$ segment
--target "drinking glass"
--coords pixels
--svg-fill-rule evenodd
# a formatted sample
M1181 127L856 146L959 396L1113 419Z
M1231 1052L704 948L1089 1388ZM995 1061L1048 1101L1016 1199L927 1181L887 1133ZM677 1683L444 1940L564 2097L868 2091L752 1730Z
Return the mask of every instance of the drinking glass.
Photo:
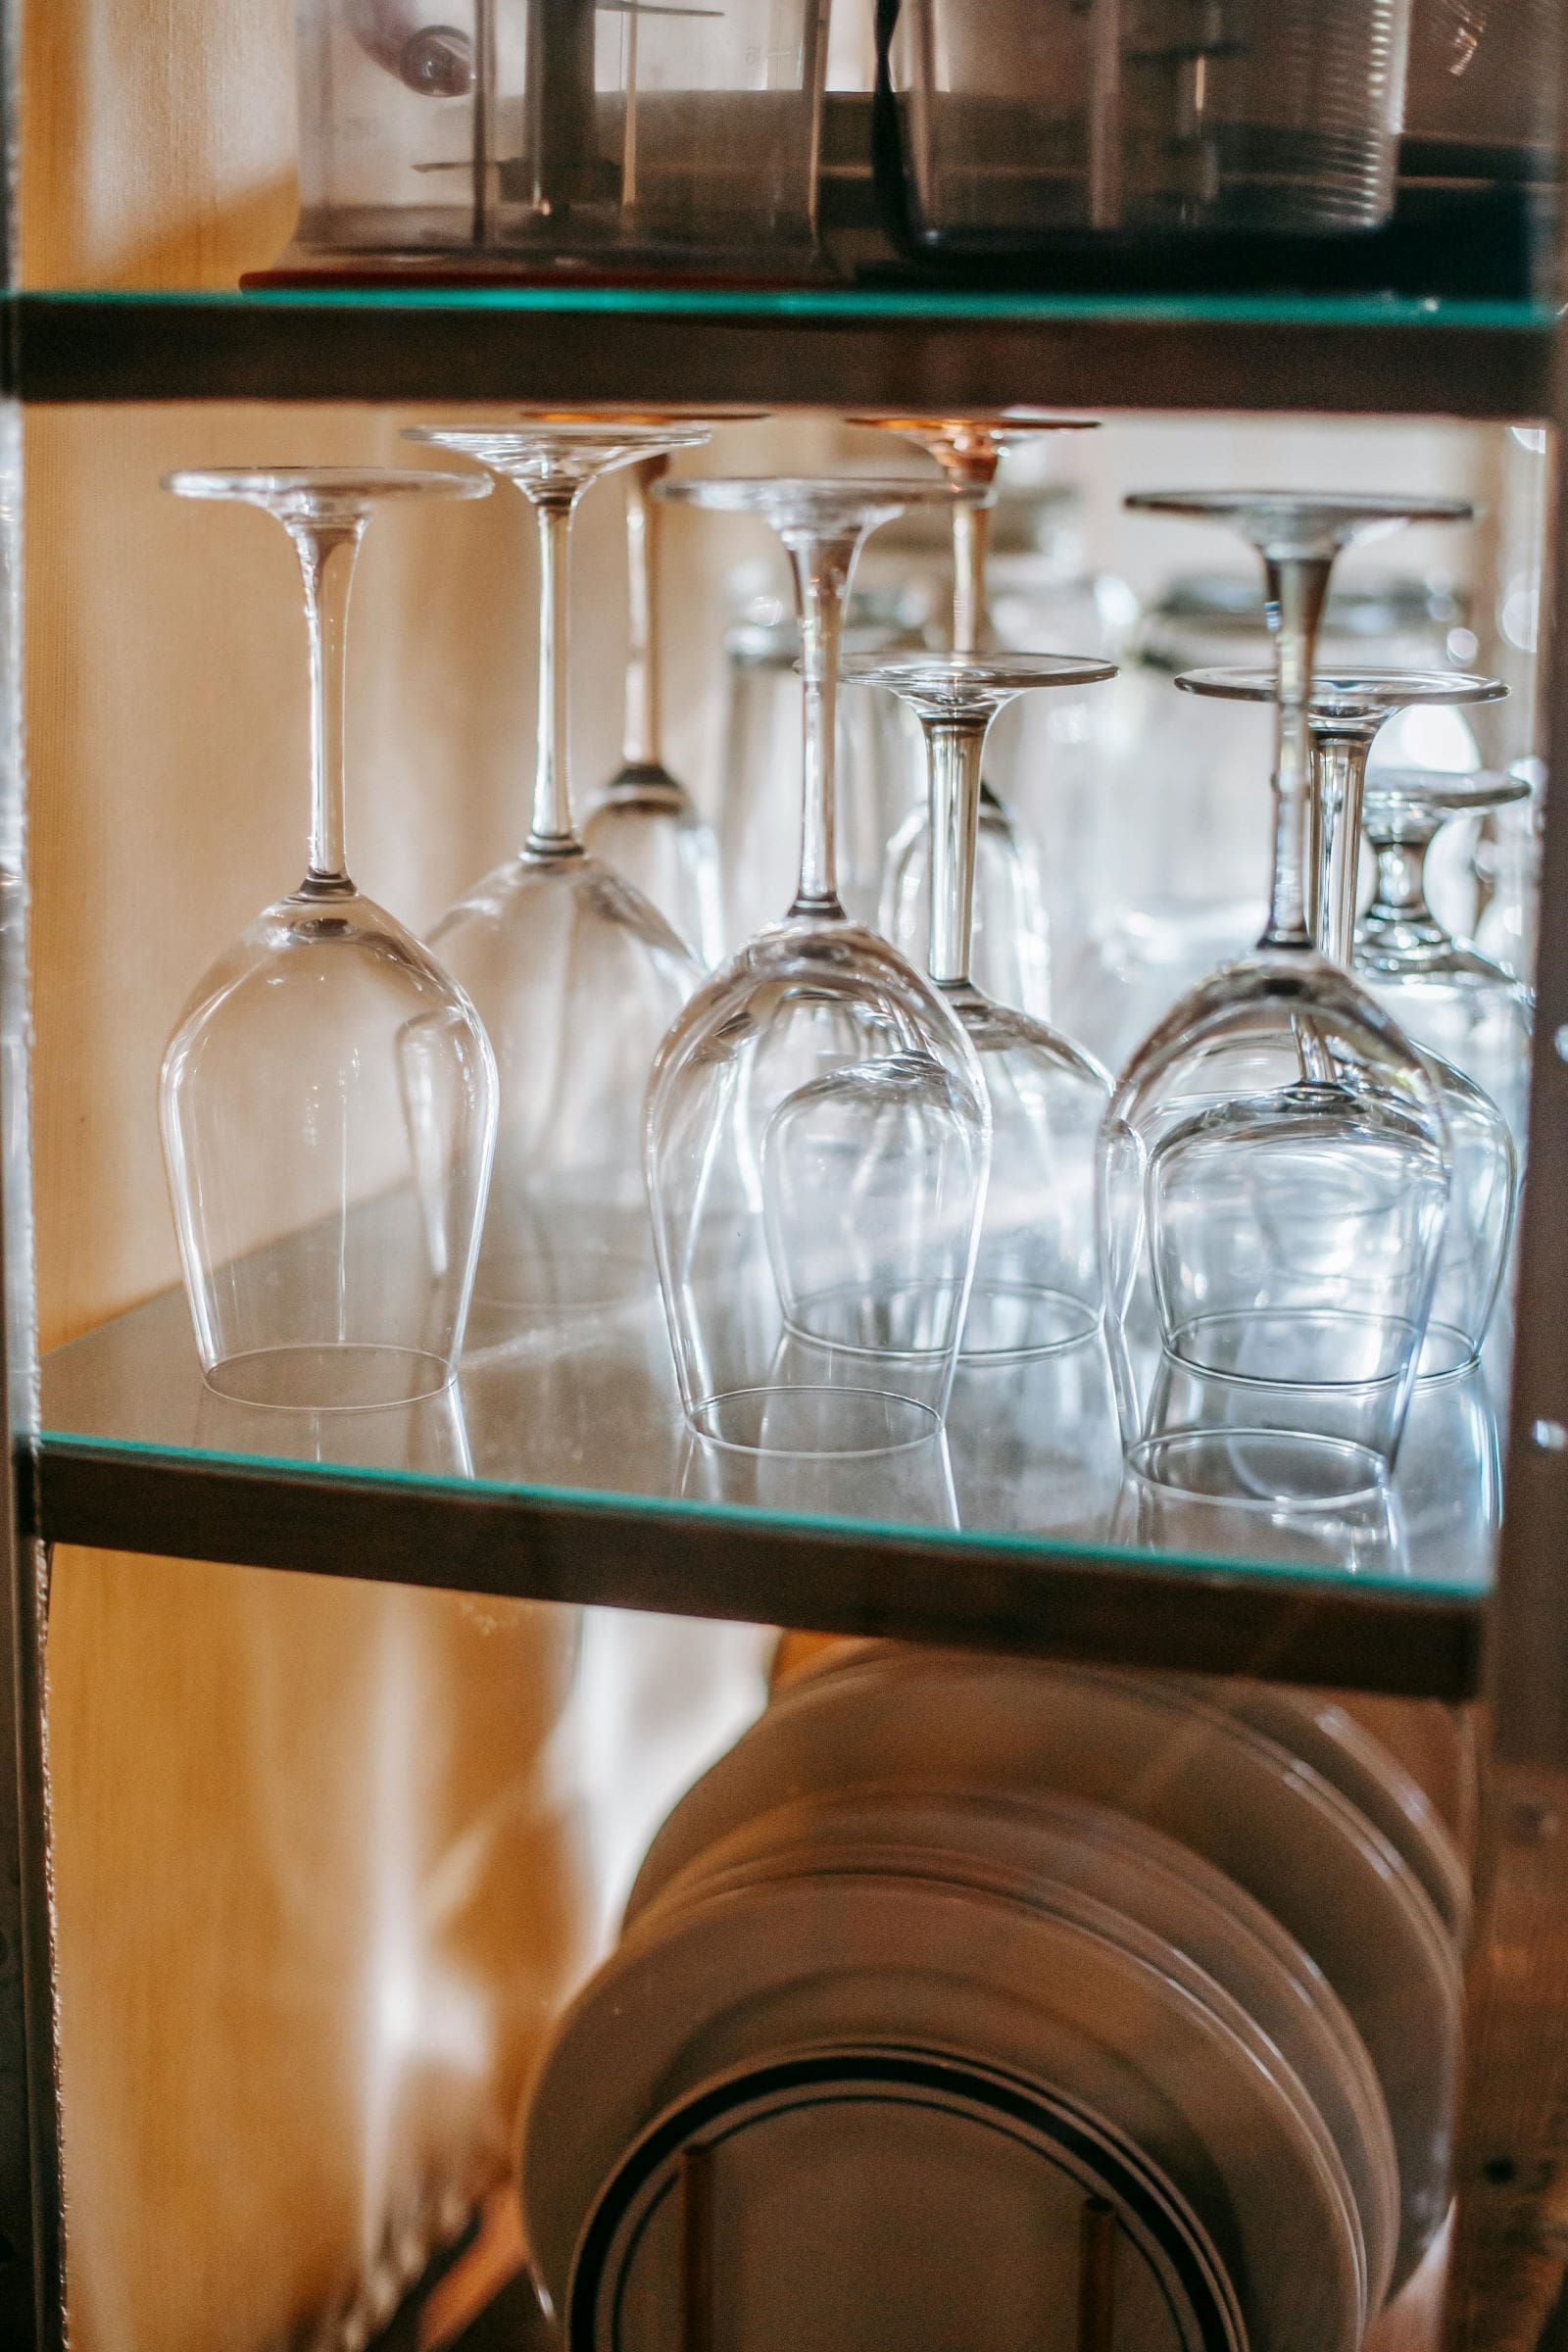
M574 828L570 793L569 662L569 547L574 511L586 488L603 474L662 452L700 445L709 435L703 424L595 422L545 417L500 426L414 428L408 437L463 454L517 487L535 511L541 557L537 751L529 830L519 854L483 878L444 916L430 938L476 1004L495 1050L501 1087L495 1176L479 1252L471 1347L509 1346L536 1329L543 1315L614 1307L651 1283L652 1267L642 1196L640 1105L655 1049L697 979L697 968L676 931L638 890L587 852Z
M882 938L847 918L834 870L836 702L844 608L856 560L867 533L903 511L911 486L898 481L708 479L672 481L665 492L710 511L759 514L776 529L793 564L803 647L803 811L799 885L787 914L729 959L694 996L661 1047L648 1095L646 1166L660 1275L684 1411L698 1437L763 1453L864 1454L929 1443L945 1415L968 1297L991 1142L986 1089L968 1034L941 995Z
M721 786L715 811L725 950L738 949L773 919L797 856L801 792L798 667L803 649L788 578L747 562L730 578L733 618L726 633L724 708L719 767ZM841 697L838 708L836 850L840 897L853 919L876 927L888 840L920 795L919 733L900 704L876 695ZM881 586L868 586L862 571L849 603L843 632L844 649L888 652L926 650L924 584L905 564Z
M1381 768L1367 777L1361 822L1375 860L1374 893L1354 931L1354 968L1419 1046L1458 1067L1487 1092L1508 1117L1517 1144L1523 1146L1533 1009L1532 992L1522 980L1468 940L1455 937L1435 914L1427 891L1428 857L1442 829L1457 816L1490 814L1530 801L1531 784L1517 774L1480 771L1464 774L1430 769Z
M658 580L660 507L653 494L669 467L668 452L660 452L625 468L629 629L621 765L582 827L584 850L634 885L662 913L703 968L710 968L723 952L718 855L713 831L700 814L684 785L668 769L662 757L660 607Z
M1024 654L988 657L971 652L891 662L853 660L843 667L844 678L893 692L915 712L925 741L930 800L931 887L927 969L971 1039L989 1097L992 1121L991 1168L960 1360L1011 1363L1078 1346L1101 1329L1102 1298L1094 1229L1094 1147L1112 1082L1099 1063L1047 1023L988 997L972 976L970 949L985 740L994 716L1018 694L1048 688L1078 690L1115 675L1113 664L1090 659Z
M1441 1270L1419 1361L1420 1378L1448 1377L1476 1361L1496 1304L1510 1244L1517 1192L1517 1158L1508 1113L1479 1080L1424 1039L1413 1038L1439 1096L1448 1139L1450 1186ZM1314 675L1308 717L1313 748L1316 899L1312 927L1320 949L1344 969L1361 968L1353 954L1364 795L1371 793L1367 762L1378 732L1396 713L1431 706L1473 706L1500 700L1508 690L1499 680L1446 671L1405 673L1376 669L1347 669ZM1268 672L1217 669L1185 674L1175 682L1187 692L1236 701L1273 701L1276 683ZM1372 992L1397 1019L1401 1010L1375 985Z
M1310 927L1314 837L1308 706L1316 633L1335 559L1347 544L1413 517L1462 519L1470 510L1453 502L1240 491L1135 495L1134 509L1232 522L1262 557L1276 655L1273 874L1269 916L1255 951L1220 969L1184 999L1132 1056L1101 1127L1098 1205L1107 1319L1128 1467L1142 1478L1202 1494L1321 1508L1378 1493L1396 1453L1439 1268L1447 1202L1447 1139L1437 1090L1424 1063L1384 1010L1314 946Z
M1178 572L1151 603L1133 638L1118 684L1104 698L1107 739L1071 813L1076 921L1054 901L1054 1005L1058 1016L1115 1069L1180 997L1256 939L1265 911L1270 810L1256 783L1268 758L1268 711L1220 709L1200 698L1170 696L1174 675L1215 664L1266 666L1271 659L1260 578L1239 571ZM1402 670L1446 668L1448 635L1465 618L1464 606L1444 581L1409 572L1362 569L1333 583L1318 636L1318 668L1378 663ZM1463 710L1438 708L1389 721L1378 756L1404 764L1478 765L1479 756ZM1034 635L1029 643L1069 642L1100 651L1095 639Z
M497 1124L497 1074L480 1018L454 977L391 915L361 895L348 874L345 844L344 639L355 560L370 512L383 501L483 495L485 480L431 472L280 468L176 471L165 485L179 497L245 502L275 515L288 531L301 564L310 654L312 808L307 874L296 891L268 907L198 984L165 1052L160 1090L161 1136L200 1363L210 1387L238 1405L398 1409L444 1391L462 1348Z
M850 421L898 433L926 451L939 465L953 504L952 525L954 560L953 651L963 656L983 653L987 636L986 570L990 509L1003 457L1010 450L1044 434L1091 428L1095 420L1019 409L989 419L872 413L853 416ZM1013 814L982 779L974 882L973 963L980 985L1001 1003L1045 1017L1050 1009L1050 948L1044 890L1034 844ZM923 954L929 930L931 841L926 808L917 804L888 845L878 925L911 959Z

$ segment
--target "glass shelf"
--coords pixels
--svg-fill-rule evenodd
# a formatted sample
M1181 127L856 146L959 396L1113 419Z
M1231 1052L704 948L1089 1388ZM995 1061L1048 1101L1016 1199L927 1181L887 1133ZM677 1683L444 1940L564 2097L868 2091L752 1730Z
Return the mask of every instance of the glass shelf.
M1394 1512L1386 1518L1287 1524L1261 1511L1158 1496L1123 1484L1104 1363L1098 1346L1022 1367L959 1374L946 1444L863 1457L768 1458L709 1446L689 1437L679 1416L658 1298L541 1327L530 1341L472 1358L446 1398L390 1413L297 1413L230 1404L202 1383L181 1294L171 1292L51 1355L44 1362L37 1518L48 1540L515 1593L1030 1650L1461 1696L1472 1688L1498 1510L1496 1425L1482 1377L1423 1390L1413 1410Z
M1092 295L854 287L742 289L457 285L449 289L336 287L241 293L27 292L14 298L12 383L25 401L67 402L214 399L565 402L628 405L1000 406L1018 400L1090 408L1240 409L1425 414L1519 420L1545 413L1552 311L1545 304L1365 295L1319 297Z

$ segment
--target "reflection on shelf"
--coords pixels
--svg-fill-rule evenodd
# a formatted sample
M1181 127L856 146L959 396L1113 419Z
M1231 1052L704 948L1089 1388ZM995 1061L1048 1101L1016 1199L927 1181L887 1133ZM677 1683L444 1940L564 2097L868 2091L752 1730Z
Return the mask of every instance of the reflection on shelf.
M458 1384L423 1403L370 1411L294 1410L242 1404L217 1395L201 1381L182 1294L171 1292L49 1356L43 1368L44 1451L105 1447L166 1464L276 1466L372 1477L392 1487L433 1493L466 1485L530 1504L596 1498L708 1516L712 1507L762 1514L773 1526L956 1536L976 1553L1070 1550L1153 1564L1162 1555L1464 1597L1486 1590L1501 1509L1495 1371L1418 1385L1392 1493L1349 1509L1306 1511L1179 1491L1124 1476L1105 1353L1099 1339L1027 1363L960 1369L945 1435L894 1450L756 1453L697 1439L681 1419L660 1304L650 1279L642 1294L609 1307L549 1317L522 1341L468 1357Z

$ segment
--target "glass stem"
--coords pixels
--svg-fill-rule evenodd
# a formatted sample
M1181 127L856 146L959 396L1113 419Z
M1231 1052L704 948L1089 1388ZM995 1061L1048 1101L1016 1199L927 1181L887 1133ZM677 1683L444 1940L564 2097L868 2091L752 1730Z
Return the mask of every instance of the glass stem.
M953 521L955 574L953 647L955 654L975 656L982 652L985 629L985 587L990 519L990 509L962 500L955 504Z
M1332 557L1266 554L1266 615L1275 646L1277 682L1273 879L1269 918L1259 946L1267 949L1311 947L1308 891L1317 892L1312 860L1316 832L1309 709L1318 629L1332 567Z
M792 562L803 651L803 802L800 878L790 914L842 917L845 912L836 888L836 709L843 621L853 570L865 531L858 526L839 532L787 531L783 536Z
M1362 804L1372 737L1364 733L1353 735L1318 734L1315 753L1316 796L1320 810L1321 838L1318 871L1318 905L1313 929L1319 952L1348 970L1352 964L1358 884Z
M1365 933L1376 938L1393 933L1402 948L1447 948L1450 935L1432 913L1427 895L1426 875L1428 857L1439 827L1412 814L1405 819L1396 838L1380 833L1372 842L1376 864L1376 883L1364 921Z
M290 519L287 524L302 565L308 632L310 675L312 808L307 892L336 896L352 892L346 861L345 763L346 748L345 656L347 615L354 569L367 519L362 515L347 520L319 521Z
M622 758L626 768L662 766L659 628L657 591L660 505L652 493L668 468L668 456L659 455L634 466L626 471L626 530L628 576L628 641Z
M969 982L977 830L980 807L982 755L990 714L956 716L921 713L929 779L931 844L928 968L933 979L946 988Z
M569 786L570 757L569 650L569 546L577 489L550 491L535 498L541 559L537 745L531 826L525 848L531 858L579 853L572 825Z

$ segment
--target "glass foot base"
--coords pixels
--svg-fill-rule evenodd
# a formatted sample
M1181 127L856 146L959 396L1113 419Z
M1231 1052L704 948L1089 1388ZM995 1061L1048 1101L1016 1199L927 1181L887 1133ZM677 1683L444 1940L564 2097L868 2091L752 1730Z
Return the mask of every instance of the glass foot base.
M1083 1345L1100 1331L1100 1308L1056 1288L977 1280L970 1295L958 1358L964 1364L1014 1362L1061 1352Z
M1125 1450L1129 1472L1150 1485L1199 1498L1268 1511L1339 1510L1380 1502L1385 1491L1386 1465L1374 1450L1351 1441L1302 1432L1238 1428L1185 1431L1137 1441Z
M898 1451L929 1443L941 1433L942 1419L932 1407L883 1389L825 1386L768 1386L733 1391L706 1398L687 1415L696 1434L710 1442L743 1451L805 1455L860 1455Z
M207 1385L220 1396L239 1403L298 1410L372 1410L411 1404L438 1396L452 1380L452 1367L444 1358L427 1351L375 1344L332 1343L256 1349L221 1359L205 1371Z

